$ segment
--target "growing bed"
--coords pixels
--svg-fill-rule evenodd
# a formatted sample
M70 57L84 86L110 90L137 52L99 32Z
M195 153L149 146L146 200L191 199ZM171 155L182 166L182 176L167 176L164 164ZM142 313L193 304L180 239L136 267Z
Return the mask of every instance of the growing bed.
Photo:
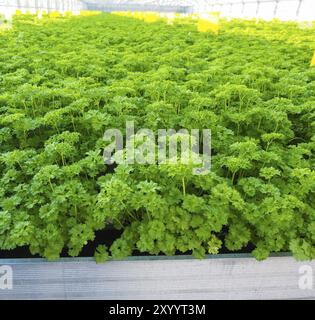
M235 298L239 287L241 297L310 297L315 294L297 290L298 264L290 257L279 257L260 262L252 258L211 258L224 248L232 252L249 246L255 259L263 260L273 253L290 251L297 260L312 260L315 256L315 181L314 160L315 138L315 68L309 66L315 47L314 26L291 23L234 20L221 22L219 34L198 32L194 20L182 19L169 25L162 21L148 23L132 18L102 14L94 17L45 17L41 19L31 16L16 17L12 29L0 35L0 250L11 250L24 246L29 247L31 253L55 261L63 253L76 258L88 244L94 246L96 262L126 258L138 252L147 255L163 254L174 257L139 260L132 258L123 262L111 261L103 265L95 265L91 259L77 258L56 262L4 260L0 263L12 264L16 275L16 294L25 297L29 293L43 295L43 291L37 291L35 283L43 283L38 290L48 288L53 297L86 298L114 296L126 285L126 298L133 294L133 283L118 282L138 276L134 284L142 286L138 296L142 297L148 289L152 297L171 296L177 292L182 297L222 297ZM134 121L136 129L212 129L212 169L208 175L192 175L192 165L105 165L102 154L106 144L102 136L107 128L124 130L126 121ZM109 226L117 231L117 237L110 243L95 244L95 233ZM155 292L150 279L175 273L183 267L164 292L160 286ZM90 270L94 275L100 291L88 289L79 293ZM189 254L206 260L177 259L174 254ZM113 278L120 284L106 291ZM83 278L73 287L73 278ZM147 278L143 280L141 276L147 267ZM222 276L222 292L217 286ZM58 285L55 281L60 276L62 280Z

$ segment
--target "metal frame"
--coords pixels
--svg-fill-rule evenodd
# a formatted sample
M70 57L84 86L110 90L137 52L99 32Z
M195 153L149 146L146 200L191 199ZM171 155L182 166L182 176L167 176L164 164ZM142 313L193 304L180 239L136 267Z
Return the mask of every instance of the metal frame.
M69 11L86 9L93 10L101 10L106 12L117 11L146 11L167 12L190 13L198 11L198 5L208 11L213 11L215 7L220 6L222 11L223 6L224 7L228 8L228 16L232 16L233 8L235 6L241 6L241 16L244 16L245 10L247 5L256 4L256 9L255 16L258 17L260 16L261 5L265 3L274 3L274 8L272 16L275 18L279 15L279 4L282 2L296 2L297 6L295 15L295 19L298 20L300 16L302 7L306 0L229 0L225 1L215 0L197 0L193 2L190 0L174 0L174 2L168 1L148 1L147 3L142 1L130 0L121 1L117 0L102 1L92 0L33 0L31 4L29 0L1 0L0 3L0 13L2 8L13 9L32 10L62 11Z
M51 263L82 262L95 262L95 259L92 257L79 257L73 258L67 257L69 258L61 258L54 262L50 262L46 259L42 258L20 258L0 259L0 265L10 264L18 264L47 263ZM121 262L126 261L155 261L178 260L197 260L191 255L186 255L164 256L156 256L146 255L144 256L131 256L121 260L115 260L116 262L119 261ZM249 253L225 253L227 254L206 255L203 260L230 259L234 259L241 258L243 259L248 258L253 259L253 256ZM269 256L273 258L278 257L292 257L292 254L289 252L283 252L279 253L274 253Z
M39 10L56 11L74 11L82 9L83 1L79 0L60 0L56 1L48 0L33 0L31 4L29 0L3 0L0 4L0 8L12 9L29 10Z
M229 14L231 15L233 6L238 5L242 5L242 7L241 14L244 15L244 13L246 5L251 4L256 4L256 11L255 16L259 18L260 7L261 9L261 4L268 3L274 3L275 7L274 6L273 18L277 18L279 3L284 2L297 2L296 14L295 19L297 19L300 17L300 13L302 5L305 1L306 0L243 0L235 1L229 0L231 1L209 0L204 0L206 4L209 8L212 11L214 7L219 6L223 7L224 6L230 6L229 10Z
M147 299L179 300L210 299L315 299L315 288L302 288L300 284L305 272L315 270L315 261L296 262L289 254L275 255L263 261L259 262L247 254L224 254L215 256L207 256L204 260L195 259L190 256L152 257L151 256L131 257L125 260L111 261L101 264L96 264L92 258L64 258L54 262L50 262L43 259L0 259L0 265L11 271L12 287L6 290L0 290L0 300L13 299L124 299L128 300Z

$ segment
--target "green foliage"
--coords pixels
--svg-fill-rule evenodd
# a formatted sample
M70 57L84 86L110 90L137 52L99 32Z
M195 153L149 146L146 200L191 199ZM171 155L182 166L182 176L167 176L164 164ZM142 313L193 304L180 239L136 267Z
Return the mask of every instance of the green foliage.
M314 48L314 27L302 29L294 23L239 21L222 22L220 35L198 33L193 23L170 26L160 22L149 24L133 19L104 14L99 16L47 19L38 20L32 16L16 18L13 29L0 36L0 249L13 249L19 246L29 246L31 252L52 259L57 259L65 248L70 256L77 256L85 245L95 238L95 232L109 226L122 232L110 247L98 246L94 257L98 263L111 258L122 259L136 251L153 255L191 252L195 257L202 258L206 253L217 254L223 245L232 251L241 250L249 244L255 247L253 254L259 260L267 258L271 252L291 251L297 259L315 259L315 157L315 68L309 68L309 61ZM125 129L125 120L135 120L136 128L212 129L212 172L204 176L193 175L191 165L118 165L114 171L105 166L102 157L104 131L109 128Z
M106 262L109 258L109 253L108 255L107 247L103 245L99 245L96 249L94 257L95 257L96 264L97 263L102 263Z

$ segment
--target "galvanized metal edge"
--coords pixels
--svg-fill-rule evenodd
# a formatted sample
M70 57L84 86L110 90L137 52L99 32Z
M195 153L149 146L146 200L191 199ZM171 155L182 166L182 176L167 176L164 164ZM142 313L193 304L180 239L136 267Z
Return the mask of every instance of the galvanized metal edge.
M0 259L0 265L10 264L11 265L16 264L53 263L64 263L68 262L72 263L89 262L93 262L95 261L93 257L76 257L72 258L68 257L66 258L61 258L54 261L50 261L44 258L26 258L4 259ZM140 261L161 260L159 261L168 260L199 260L190 255L179 255L175 256L132 256L125 259L119 260L113 260L116 261ZM215 259L238 258L253 258L252 254L246 253L227 253L229 254L206 255L204 259ZM288 252L283 252L279 253L275 253L270 255L270 257L283 257L292 256L292 254Z

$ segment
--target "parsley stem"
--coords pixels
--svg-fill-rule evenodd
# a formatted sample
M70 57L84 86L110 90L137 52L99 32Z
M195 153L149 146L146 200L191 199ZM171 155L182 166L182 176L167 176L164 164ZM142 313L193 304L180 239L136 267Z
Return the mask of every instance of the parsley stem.
M186 192L185 179L186 178L182 177L182 182L183 196L186 196Z

